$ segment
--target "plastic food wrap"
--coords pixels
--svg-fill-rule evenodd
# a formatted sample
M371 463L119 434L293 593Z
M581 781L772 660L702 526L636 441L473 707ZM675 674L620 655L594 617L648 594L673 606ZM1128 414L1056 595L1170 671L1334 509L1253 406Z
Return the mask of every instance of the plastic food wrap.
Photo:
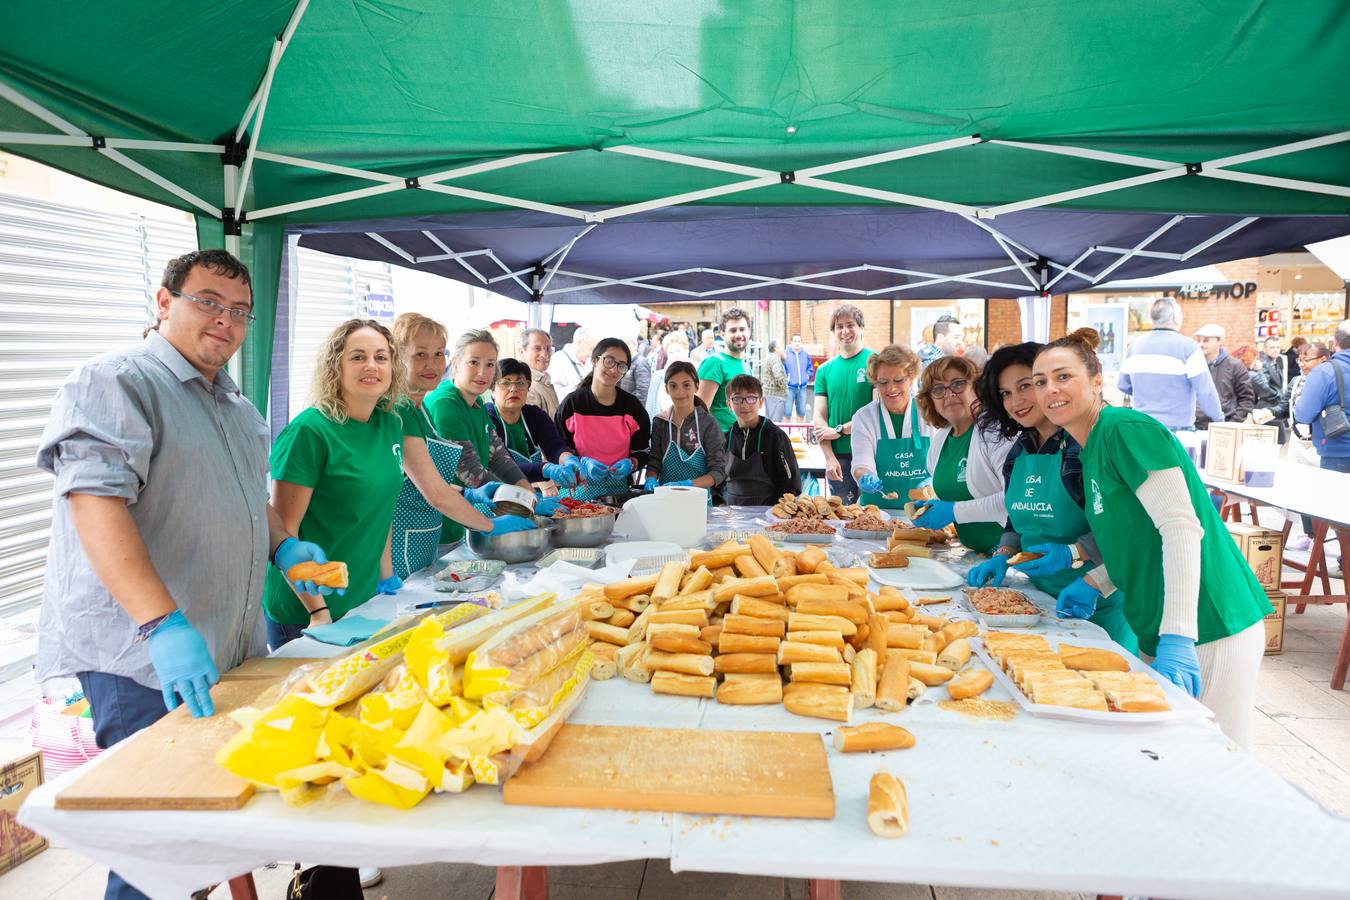
M524 762L542 754L557 729L581 699L594 662L576 602L559 603L548 593L496 612L468 604L434 615L335 662L308 666L288 681L289 690L268 710L244 709L231 715L243 728L217 755L217 763L262 787L279 790L287 803L300 806L322 796L336 784L365 800L404 809L414 806L431 792L461 792L476 781L498 785ZM470 681L484 690L472 696L464 696ZM476 679L466 677L471 666Z

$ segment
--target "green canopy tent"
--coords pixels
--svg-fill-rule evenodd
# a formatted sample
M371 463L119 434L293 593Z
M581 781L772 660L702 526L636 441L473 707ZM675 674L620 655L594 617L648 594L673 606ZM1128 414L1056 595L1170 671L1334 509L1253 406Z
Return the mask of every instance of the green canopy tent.
M235 0L198 7L160 0L80 5L10 0L0 36L0 147L198 215L200 242L239 250L255 272L259 320L245 348L243 387L256 402L266 403L278 271L287 227L521 211L576 230L547 254L499 273L540 299L580 235L653 212L691 205L790 209L801 220L839 208L940 212L979 230L1031 293L1077 271L1081 258L1045 255L1002 232L999 220L1033 210L1228 216L1231 223L1203 238L1212 248L1259 216L1326 221L1350 213L1350 57L1350 13L1344 4L1297 0L1182 6L1160 0L1110 4L1048 0L1006 6L971 0L896 3L892 0L606 0L455 4L418 0ZM1119 258L1089 273L1097 279L1153 252L1148 234L1130 246L1083 247Z

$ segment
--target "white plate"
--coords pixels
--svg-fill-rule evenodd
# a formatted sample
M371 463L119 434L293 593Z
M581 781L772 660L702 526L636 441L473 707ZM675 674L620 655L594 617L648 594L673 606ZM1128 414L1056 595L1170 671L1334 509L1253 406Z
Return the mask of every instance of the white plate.
M672 542L656 541L626 541L610 544L605 548L606 564L611 565L620 562L648 557L661 556L680 554L685 552L679 545Z
M874 580L881 584L901 588L912 588L918 590L945 590L960 587L966 583L963 576L944 564L935 560L919 557L909 557L909 566L902 568L875 568L868 566Z
M1128 725L1161 723L1198 717L1211 718L1214 713L1208 708L1113 641L1075 638L1067 642L1075 646L1105 649L1118 654L1129 663L1131 671L1144 672L1160 685L1172 709L1165 712L1137 713L1106 712L1034 703L1019 688L1009 675L1000 668L979 638L971 638L969 642L973 651L993 673L996 680L1022 709L1034 715L1043 717L1101 723ZM1058 638L1046 636L1051 647L1057 649L1061 642Z

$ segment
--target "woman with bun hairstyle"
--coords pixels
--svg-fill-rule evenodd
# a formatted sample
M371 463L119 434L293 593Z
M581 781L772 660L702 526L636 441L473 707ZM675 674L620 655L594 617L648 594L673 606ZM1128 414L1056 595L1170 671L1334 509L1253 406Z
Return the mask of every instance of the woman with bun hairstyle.
M675 361L666 367L663 377L665 389L672 401L672 407L659 413L654 420L644 488L650 493L659 485L699 487L709 491L710 501L712 491L726 479L725 437L718 423L697 393L699 379L697 369L689 361Z
M499 360L498 376L493 388L494 401L485 405L489 418L512 458L530 482L552 481L560 487L571 487L576 485L577 471L569 462L575 458L566 448L550 416L540 407L526 402L534 374L527 364L511 357Z
M1032 368L1037 400L1049 419L1065 429L1081 446L1086 517L1112 579L1125 596L1125 616L1155 669L1212 709L1225 733L1240 746L1250 747L1252 738L1252 707L1265 641L1263 617L1273 611L1261 587L1224 526L1187 453L1174 435L1155 419L1137 411L1103 404L1101 366L1095 352L1099 337L1092 329L1081 329L1040 349Z
M1084 511L1084 487L1079 443L1066 431L1047 418L1036 397L1032 365L1043 344L1027 342L998 349L987 362L976 383L980 406L976 427L1014 442L1003 466L1007 520L1000 543L990 559L969 570L968 583L972 586L1001 585L1009 567L1009 558L1022 552L1039 556L1011 567L1026 574L1037 588L1057 598L1056 610L1059 617L1089 618L1131 653L1138 654L1138 641L1125 618L1123 593L1109 590L1104 598L1094 585L1109 585L1099 548L1090 531Z
M625 342L616 338L604 338L591 351L592 369L581 380L576 389L565 397L555 415L555 422L568 451L579 457L580 483L577 487L562 490L560 495L588 501L622 496L629 492L631 474L646 465L650 437L650 420L642 402L618 386L631 365L631 354Z
M974 427L979 405L974 386L980 370L966 357L946 356L933 361L923 370L916 402L925 421L935 429L927 447L926 463L937 499L925 501L928 509L914 520L918 526L940 530L953 524L963 545L979 553L990 553L1000 542L1005 521L1003 463L1012 445L1011 440Z

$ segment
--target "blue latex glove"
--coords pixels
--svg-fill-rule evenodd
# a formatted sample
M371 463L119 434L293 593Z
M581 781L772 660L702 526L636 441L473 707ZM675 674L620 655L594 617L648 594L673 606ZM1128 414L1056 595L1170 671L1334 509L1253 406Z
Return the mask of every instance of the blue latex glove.
M531 520L520 516L507 515L493 517L493 526L491 534L498 535L535 529L537 525Z
M687 479L683 480L665 482L665 486L673 486L694 487L693 483L691 479Z
M648 476L645 480L643 486L644 491L651 494L661 483L657 477L653 476Z
M584 480L588 482L598 482L603 480L610 475L610 467L593 458L583 457L581 461L580 468L581 475Z
M1171 634L1163 634L1158 638L1157 652L1152 665L1155 670L1183 689L1193 697L1198 698L1203 688L1200 667L1193 639L1181 635Z
M955 523L954 514L954 502L937 499L922 502L928 504L927 510L913 521L918 526L935 530L940 530Z
M402 586L404 581L395 575L389 576L391 577L379 579L377 586L377 593L384 595L395 595Z
M577 484L578 472L572 466L564 464L545 463L542 468L544 478L552 481L560 487L573 487Z
M1043 577L1055 574L1071 567L1073 562L1072 554L1067 544L1040 544L1023 547L1023 552L1043 554L1040 558L1017 564L1013 568L1030 576Z
M541 516L550 516L561 506L560 499L553 497L541 497L536 499L535 508L535 514Z
M1099 591L1087 583L1083 578L1079 578L1065 587L1058 595L1055 614L1060 618L1068 618L1089 619L1095 612L1097 603L1101 595Z
M634 467L631 459L625 458L609 467L610 473L616 477L627 478L633 471Z
M476 488L465 488L463 497L471 503L491 506L496 491L502 484L498 481L489 481Z
M857 479L857 484L862 491L870 493L880 493L883 489L883 482L879 476L871 472L867 472L861 478Z
M152 631L148 639L148 650L154 670L161 683L165 706L170 712L177 707L180 696L193 717L212 716L215 710L208 689L219 681L219 673L202 636L186 618L181 610L176 610Z
M328 562L326 555L320 546L314 543L301 541L294 537L287 537L278 547L274 554L274 563L285 577L290 568L302 562L313 562L321 564ZM294 589L302 593L319 596L327 595L334 592L333 588L317 585L311 581L301 581L291 582L287 579ZM341 595L345 594L345 589L339 589L335 592Z
M1003 583L1008 567L1008 556L1001 554L995 554L989 559L971 568L968 573L967 580L968 585L972 587L999 586Z

